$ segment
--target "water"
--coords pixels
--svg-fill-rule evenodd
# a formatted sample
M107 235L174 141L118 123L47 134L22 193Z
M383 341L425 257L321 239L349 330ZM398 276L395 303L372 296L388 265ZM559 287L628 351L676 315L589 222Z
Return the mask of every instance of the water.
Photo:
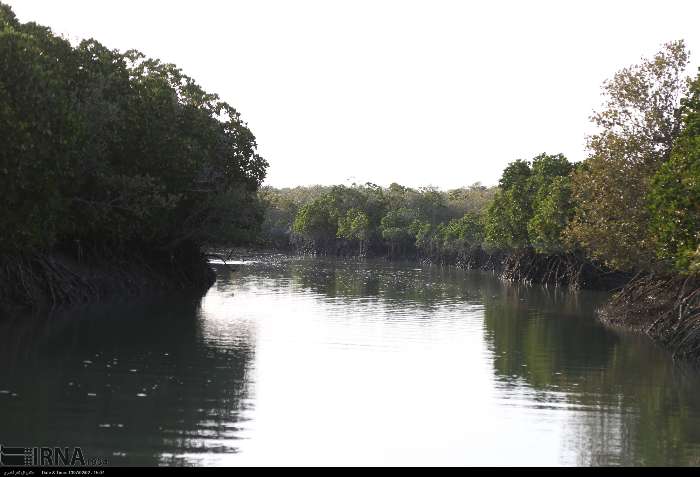
M266 256L239 266L235 273L217 264L219 280L202 300L176 297L142 302L94 306L48 317L10 316L0 320L0 444L11 446L81 446L86 458L105 457L113 464L134 465L699 465L700 461L700 374L676 363L643 337L610 331L596 322L592 313L607 295L589 292L574 293L504 283L487 273L393 263L340 261Z

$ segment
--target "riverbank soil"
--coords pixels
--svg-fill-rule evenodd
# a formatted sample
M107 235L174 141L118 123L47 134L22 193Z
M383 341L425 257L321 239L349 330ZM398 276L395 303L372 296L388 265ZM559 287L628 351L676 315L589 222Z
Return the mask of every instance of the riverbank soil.
M175 290L184 290L202 294L215 282L215 275L204 254L196 248L184 248L167 253L141 253L134 251L127 256L122 256L95 254L77 256L63 252L44 254L0 256L0 305L7 307L25 307L37 309L94 302L122 295L131 296Z
M603 322L610 325L645 333L672 351L674 358L683 359L700 359L700 276L674 277L658 277L649 275L634 278L600 310L600 316Z

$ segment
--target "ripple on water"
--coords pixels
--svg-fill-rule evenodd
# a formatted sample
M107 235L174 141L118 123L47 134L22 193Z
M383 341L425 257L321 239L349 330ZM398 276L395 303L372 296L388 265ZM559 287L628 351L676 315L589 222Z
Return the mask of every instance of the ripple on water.
M700 385L691 373L684 373L655 348L601 328L592 318L594 296L505 284L488 274L467 273L445 267L420 267L410 264L276 258L242 262L234 274L221 269L217 282L199 304L173 298L161 303L88 312L81 326L53 326L31 336L44 336L33 354L15 353L0 370L0 397L8 397L0 412L3 431L17 442L28 440L98 443L118 463L235 465L244 463L485 465L616 464L691 465L700 448ZM4 337L18 335L1 329L0 353L7 353L15 342ZM37 382L46 383L39 394L31 387Z

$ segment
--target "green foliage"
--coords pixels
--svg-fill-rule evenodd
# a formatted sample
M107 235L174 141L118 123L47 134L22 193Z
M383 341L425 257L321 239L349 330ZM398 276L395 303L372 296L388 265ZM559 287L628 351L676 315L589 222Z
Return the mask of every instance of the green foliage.
M395 256L419 255L440 260L466 256L484 246L493 249L515 249L532 246L543 253L563 253L561 233L572 213L568 176L574 168L563 155L540 154L531 161L516 161L505 169L499 189L485 187L478 183L468 187L444 192L430 186L415 190L395 183L384 189L371 183L363 185L282 189L264 188L260 194L267 207L265 225L270 242L274 230L283 235L290 228L298 239L316 249L338 250L337 239L347 241L360 254L368 251Z
M533 159L532 164L532 172L529 181L530 188L535 194L533 206L537 207L538 202L542 201L545 196L549 195L553 183L563 177L568 177L574 169L573 164L568 161L565 156L561 154L553 155L541 154Z
M338 223L339 213L334 199L330 194L326 194L301 207L295 218L293 226L294 232L301 235L311 241L321 244L327 244L335 239L338 229Z
M499 188L502 190L510 190L516 188L522 188L526 187L529 178L532 172L530 164L526 161L520 159L511 163L505 168L499 181Z
M268 186L261 188L258 195L264 212L264 220L261 226L261 234L264 241L278 248L286 248L290 245L289 241L292 230L292 225L298 211L299 207L298 203L292 199L289 195L280 193L276 190Z
M361 210L352 207L345 215L339 219L338 224L337 236L349 240L366 241L369 235L369 226L370 224L368 215Z
M571 181L569 176L560 176L554 178L545 192L540 194L531 219L528 223L528 233L529 239L536 251L547 254L563 253L567 248L564 239L564 230L573 216L573 209L571 201Z
M399 246L399 247L408 246L414 242L415 238L415 231L412 227L418 215L417 211L404 207L391 210L381 219L380 229L382 237L394 247Z
M263 223L263 241L285 247L290 244L327 252L341 248L346 252L364 254L370 251L377 254L410 255L418 251L427 257L442 253L441 239L437 235L438 229L453 220L462 219L466 214L473 218L480 215L494 195L495 188L474 184L468 187L445 192L431 187L412 189L395 183L386 188L370 183L360 185L323 187L317 186L284 189L262 188L259 195L265 209L265 219Z
M674 140L678 135L681 125L679 102L686 90L686 82L682 73L688 61L688 54L682 41L667 44L654 58L644 60L638 65L623 69L604 85L605 103L603 110L592 117L600 131L587 140L590 154L583 167L574 174L572 185L572 196L577 205L576 214L566 233L570 242L585 249L590 255L617 269L650 268L655 261L656 251L655 241L650 232L650 217L647 198L652 177L669 158Z
M416 202L417 210L418 215L424 218L433 225L444 222L450 218L446 194L433 187L425 187L420 189Z
M691 83L690 94L683 106L683 130L676 141L669 161L663 164L652 180L649 196L650 224L651 231L656 241L658 254L661 259L669 261L674 269L681 273L700 272L700 75Z
M531 207L528 193L522 194L515 190L504 190L498 192L487 210L485 221L485 243L488 249L499 249L510 250L525 247L527 243L527 223L531 214Z
M494 187L487 187L478 182L467 187L452 190L447 192L447 205L450 217L459 217L467 213L478 214L485 210L493 199L497 189Z
M562 155L548 155L543 153L534 158L531 163L520 160L513 162L506 168L499 183L500 189L487 211L485 222L485 240L488 248L511 250L534 246L536 250L547 253L560 253L564 251L561 238L561 233L572 214L571 205L567 191L568 177L574 166Z
M11 27L15 28L19 26L19 24L14 13L11 9L10 6L2 3L0 3L0 25L3 29L7 29Z
M438 232L440 243L440 249L443 254L451 254L468 253L482 245L484 238L484 227L480 216L473 213L467 213L461 218L452 220L440 228Z
M172 64L165 64L134 51L123 53L108 49L93 39L74 47L47 28L31 23L19 24L7 5L0 4L0 132L4 141L0 153L0 190L5 202L0 214L3 231L0 235L0 250L7 252L46 250L76 241L115 248L138 246L167 251L187 242L196 244L248 240L256 234L263 215L256 194L268 164L256 153L255 139L234 108L204 90Z
M435 252L437 244L435 242L435 228L430 223L417 219L411 223L409 230L415 238L415 245L418 249L423 251L427 256L431 255ZM443 224L439 224L437 228L443 227Z

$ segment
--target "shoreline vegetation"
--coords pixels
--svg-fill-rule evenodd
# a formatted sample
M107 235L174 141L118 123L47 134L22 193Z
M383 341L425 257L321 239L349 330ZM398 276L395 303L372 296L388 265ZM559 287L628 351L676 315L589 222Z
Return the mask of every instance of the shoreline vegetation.
M267 162L257 154L255 137L233 107L203 89L174 65L151 59L134 49L123 53L107 48L92 38L74 45L40 24L19 22L9 6L0 3L0 129L3 140L0 150L0 192L4 200L0 213L0 303L38 307L80 303L123 292L188 288L205 291L214 281L201 246L220 242L234 244L253 240L257 235L262 216L256 193L266 174Z
M267 214L262 225L262 244L269 249L299 254L355 258L360 257L408 260L426 264L450 265L465 269L479 269L493 272L508 280L580 289L612 291L621 288L634 275L628 271L613 269L602 262L589 257L580 249L568 249L560 242L535 245L523 242L521 246L509 247L505 242L514 238L496 235L515 224L503 224L501 211L494 205L499 198L499 187L487 188L478 183L466 188L444 192L434 188L413 189L393 184L386 189L372 184L324 187L318 186L289 189L261 188L261 194ZM519 226L525 229L529 218L521 216ZM534 161L548 161L553 157L543 154ZM562 222L549 227L563 227ZM528 167L524 160L517 163ZM566 160L561 155L554 160Z
M495 271L505 279L558 286L618 291L601 313L603 322L643 332L672 349L678 357L700 359L700 76L687 78L688 53L682 40L665 44L655 56L623 69L603 84L603 106L590 117L598 131L587 138L588 158L575 164L561 154L544 153L508 164L496 186L475 185L447 191L433 187L411 188L396 183L383 187L372 183L278 189L263 185L268 164L257 152L256 138L234 108L203 89L176 66L149 58L137 51L118 52L90 39L75 45L36 23L20 23L8 5L0 4L0 172L0 189L4 203L0 211L0 305L39 307L83 303L110 296L156 290L190 290L204 292L215 280L205 251L248 245L296 253L354 257L380 257Z
M385 188L371 183L346 185L285 188L262 187L260 196L266 211L262 229L263 241L271 247L301 253L343 256L365 256L412 259L424 262L496 271L505 279L566 287L598 289L617 292L599 315L605 323L642 332L670 348L679 357L700 358L700 108L700 78L683 75L690 58L682 40L665 44L655 56L623 69L603 84L603 106L590 117L598 131L587 138L588 158L575 164L561 154L542 153L529 160L517 160L507 165L496 187L487 187L479 183L446 192L432 187L415 189L395 183Z

